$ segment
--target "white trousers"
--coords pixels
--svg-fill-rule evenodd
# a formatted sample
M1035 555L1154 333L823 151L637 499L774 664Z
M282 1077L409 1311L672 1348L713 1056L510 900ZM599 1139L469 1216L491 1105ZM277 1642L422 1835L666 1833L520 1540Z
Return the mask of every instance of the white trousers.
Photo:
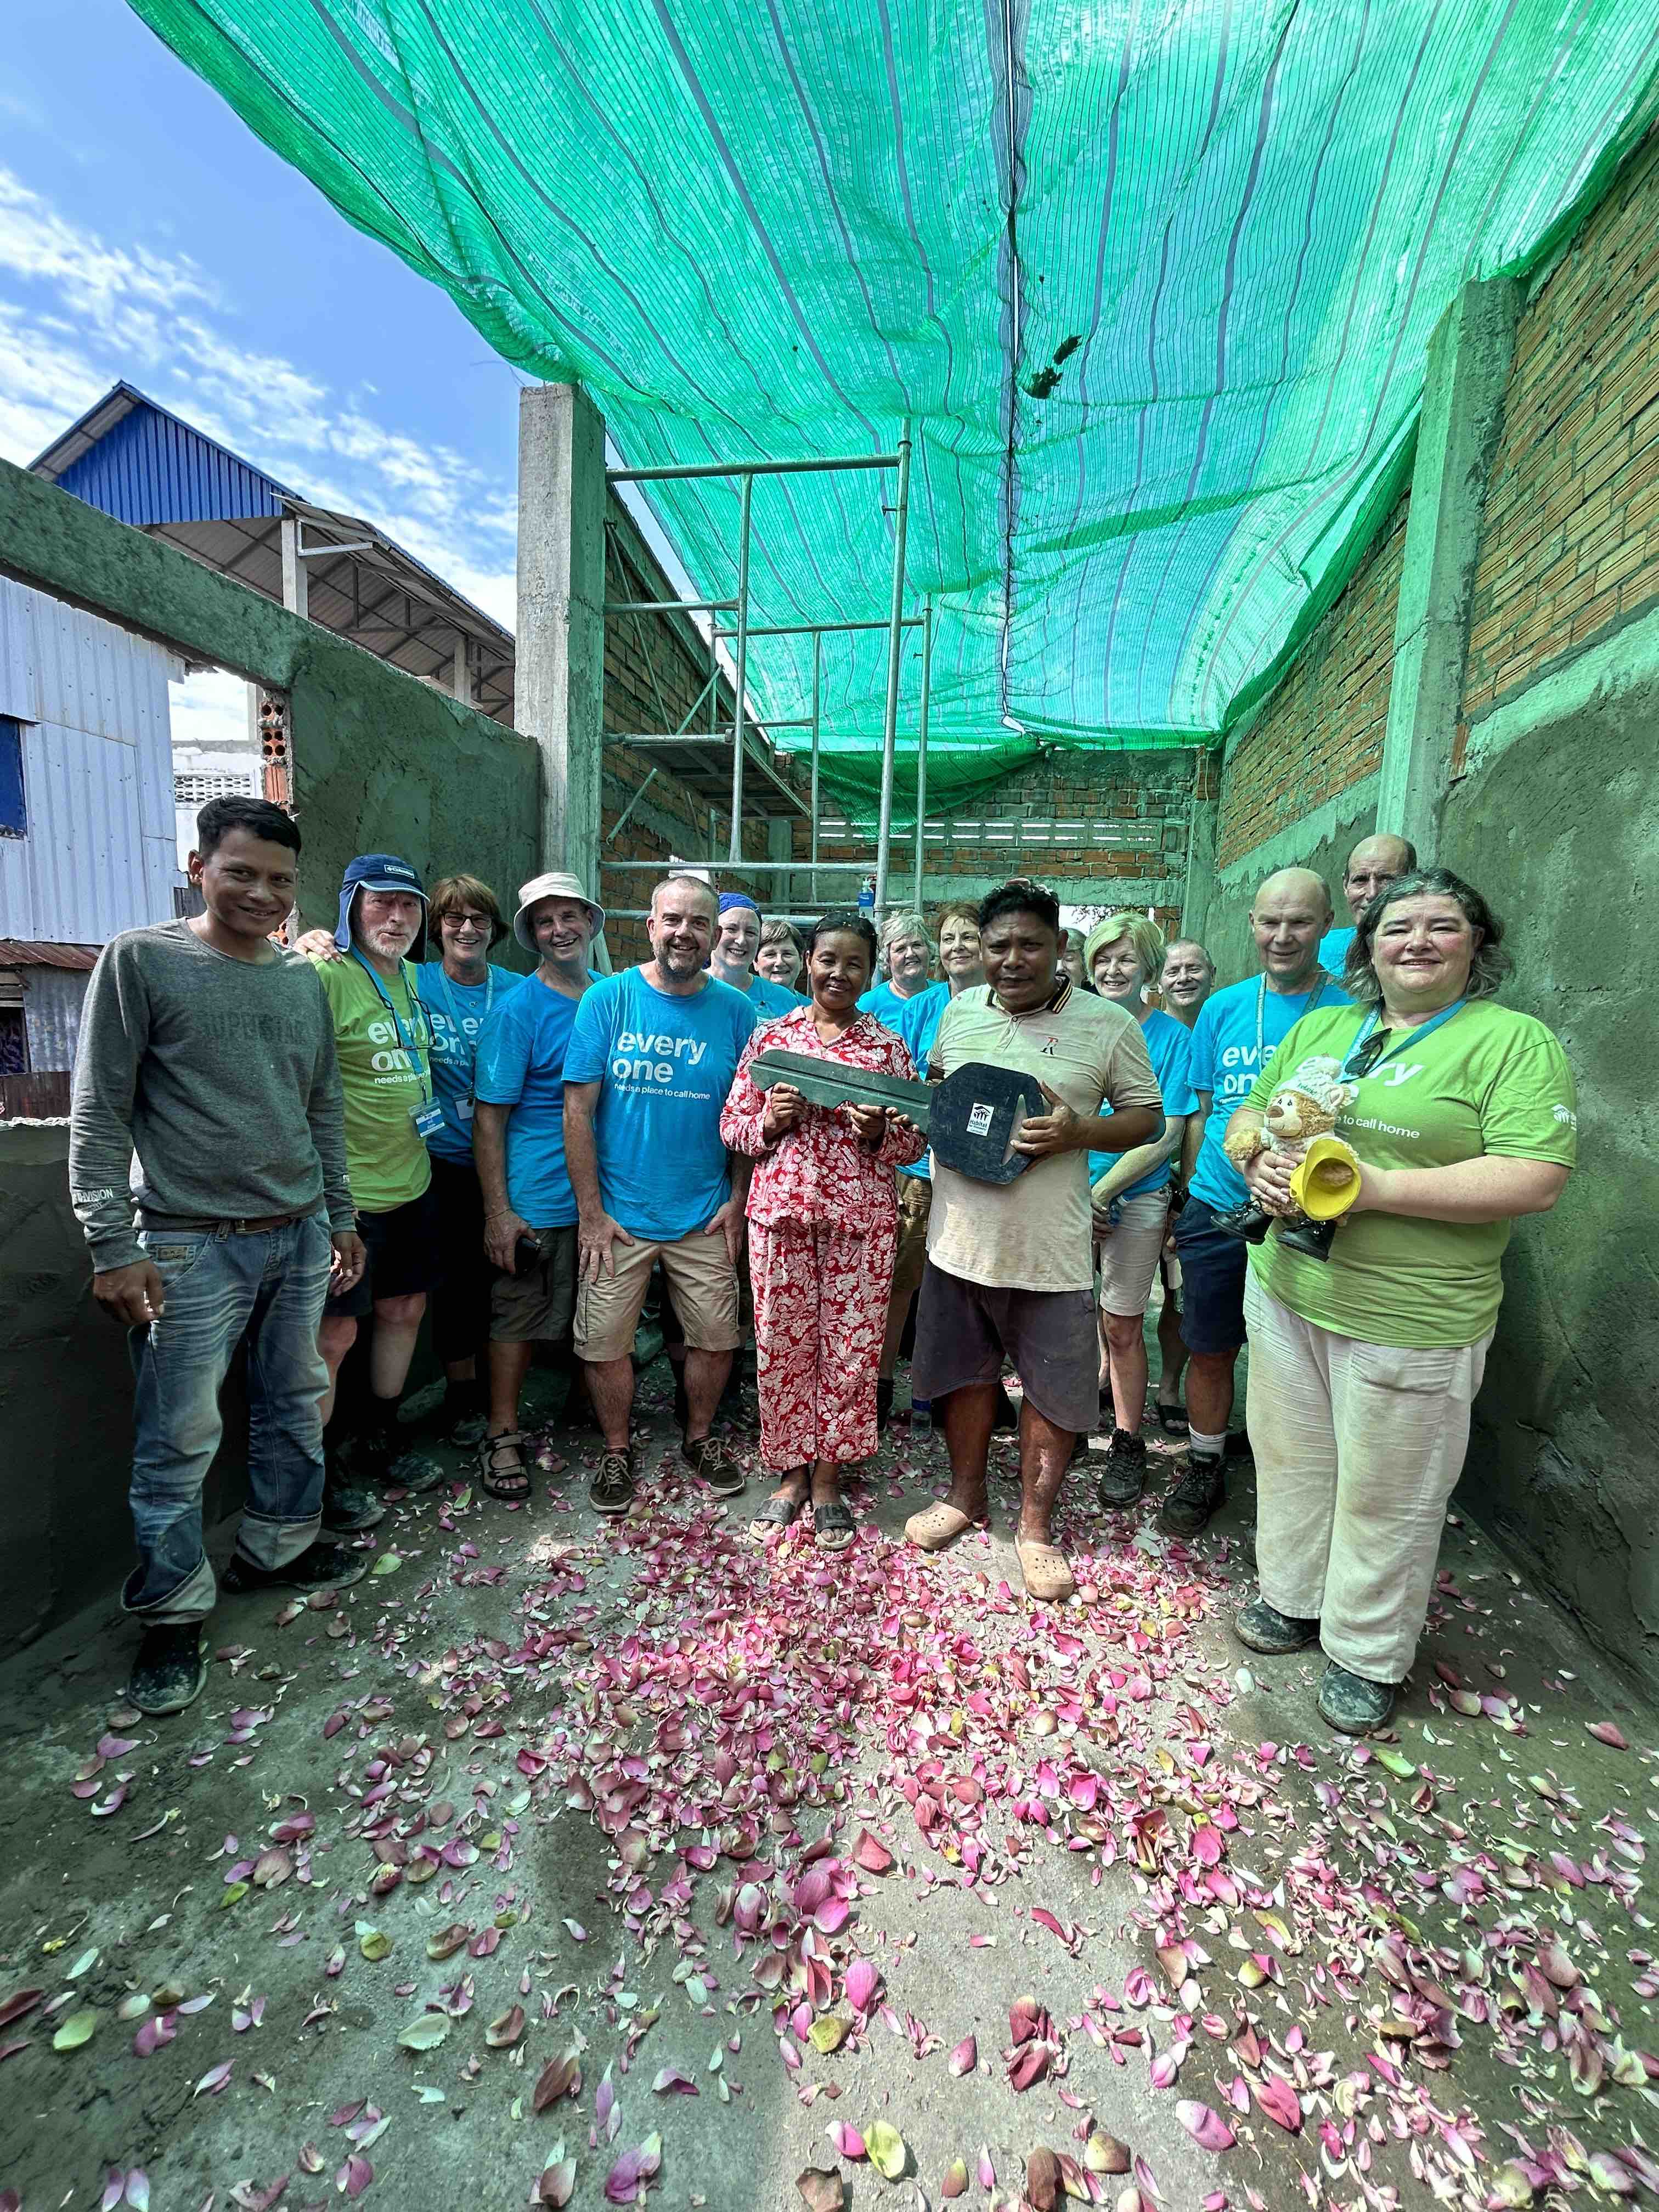
M1263 1600L1287 1616L1321 1620L1321 1644L1329 1659L1371 1680L1397 1684L1410 1668L1432 1589L1445 1507L1461 1473L1492 1332L1468 1347L1410 1350L1340 1336L1294 1315L1261 1288L1253 1271L1248 1276L1243 1304L1249 1336L1248 1427L1257 1474L1259 1581Z

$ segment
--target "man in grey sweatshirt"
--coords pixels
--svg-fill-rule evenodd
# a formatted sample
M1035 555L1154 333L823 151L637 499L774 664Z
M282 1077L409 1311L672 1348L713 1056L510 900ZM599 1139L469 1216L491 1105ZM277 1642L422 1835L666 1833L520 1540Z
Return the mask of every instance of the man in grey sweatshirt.
M72 1199L92 1251L96 1300L130 1330L137 1382L131 1501L139 1557L122 1599L145 1629L126 1694L143 1712L165 1715L189 1705L205 1681L202 1629L216 1589L204 1545L201 1490L222 1431L217 1397L239 1340L250 1342L248 1498L222 1584L234 1593L283 1585L309 1592L358 1581L367 1563L347 1547L319 1538L323 1486L320 1401L327 1380L315 1338L328 1288L355 1281L364 1264L347 1177L341 1085L329 1008L309 963L270 941L294 906L300 833L283 811L264 800L228 797L202 809L189 873L205 900L204 915L121 933L103 949L87 991L73 1086L70 1172ZM343 1532L373 1524L384 1510L366 1493L332 1499L331 1523Z

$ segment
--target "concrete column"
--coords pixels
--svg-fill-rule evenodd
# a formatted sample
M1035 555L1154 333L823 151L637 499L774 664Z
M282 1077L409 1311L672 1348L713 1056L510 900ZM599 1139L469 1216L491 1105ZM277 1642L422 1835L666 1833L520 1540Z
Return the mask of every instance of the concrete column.
M1409 838L1425 865L1435 861L1465 675L1471 601L1487 478L1503 424L1522 292L1515 279L1467 283L1447 308L1430 342L1395 629L1389 711L1380 777L1376 828Z
M542 759L541 867L574 871L594 898L605 898L599 872L604 641L605 457L604 419L583 391L574 384L526 386L520 393L515 726L537 744Z
M462 703L469 705L474 704L469 641L464 636L458 636L452 660L451 687L453 696Z
M284 517L280 526L283 603L285 608L303 618L308 618L308 580L307 565L300 552L300 520L295 517Z
M1202 942L1210 908L1218 890L1217 854L1222 766L1220 755L1200 751L1197 759L1190 810L1186 872L1180 934Z

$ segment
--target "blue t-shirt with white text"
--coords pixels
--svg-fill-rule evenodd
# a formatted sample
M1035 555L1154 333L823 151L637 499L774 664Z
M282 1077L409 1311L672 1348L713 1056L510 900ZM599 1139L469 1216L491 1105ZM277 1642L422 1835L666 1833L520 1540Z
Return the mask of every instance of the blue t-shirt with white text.
M599 1082L594 1131L601 1198L607 1212L633 1235L650 1243L672 1244L705 1227L730 1194L728 1162L718 1125L726 1094L758 1012L751 999L707 976L698 992L684 996L659 992L635 968L593 984L580 1004L564 1064L565 1082Z
M1179 1021L1161 1010L1152 1010L1140 1023L1166 1116L1188 1116L1198 1111L1198 1102L1191 1079L1191 1035ZM1118 1194L1115 1203L1157 1192L1169 1186L1173 1163L1167 1159ZM1088 1170L1091 1186L1116 1166L1120 1155L1091 1152Z
M1268 1058L1298 1019L1316 1008L1351 1005L1350 997L1326 975L1319 977L1311 989L1291 995L1262 988L1262 977L1251 977L1215 993L1202 1006L1191 1032L1191 1080L1194 1091L1211 1093L1211 1110L1190 1187L1191 1194L1218 1211L1245 1204L1249 1195L1242 1177L1221 1146L1231 1115L1247 1099L1258 1072L1257 1018L1260 1005L1264 1057Z
M443 1114L443 1127L428 1141L432 1155L457 1162L470 1163L473 1157L471 1103L477 1045L488 1017L520 988L526 978L517 972L489 965L485 982L473 986L457 983L445 973L441 961L427 961L416 969L416 994L428 1013L432 1029L432 1078L434 1096Z
M483 1103L511 1107L505 1131L505 1163L508 1204L536 1231L574 1224L578 1211L566 1164L562 1113L565 1060L580 1002L533 978L493 1014L478 1047L475 1094Z

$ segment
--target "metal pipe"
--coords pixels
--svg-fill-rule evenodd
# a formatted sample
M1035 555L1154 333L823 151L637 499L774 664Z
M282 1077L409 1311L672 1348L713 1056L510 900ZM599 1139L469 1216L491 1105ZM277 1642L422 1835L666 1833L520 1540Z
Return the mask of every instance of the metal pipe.
M684 613L733 610L737 603L733 600L711 600L682 599L671 601L647 600L630 600L605 603L602 611L605 614Z
M758 474L799 473L862 469L888 469L902 465L899 454L876 454L839 458L787 459L769 461L678 465L635 469L606 470L608 483L739 477L749 479Z
M793 859L784 861L759 861L742 857L735 864L728 858L704 857L683 860L685 866L708 869L730 871L734 866L742 873L787 873L799 871L799 860ZM612 871L642 870L664 867L666 864L659 857L649 860L604 861L603 866ZM819 863L825 872L867 872L868 860Z
M930 595L924 603L921 694L918 727L915 842L915 882L913 903L918 913L921 909L924 874L924 829L926 811L927 752L929 726L931 669L933 635L933 605Z
M605 842L607 843L618 836L644 797L646 793L660 771L659 767L653 765L609 833Z
M787 911L784 913L769 909L767 919L785 921L793 923L810 924L822 918L819 912ZM611 921L636 919L645 920L650 917L651 908L637 909L619 908L613 906L606 908L608 920ZM702 863L690 864L701 866Z
M748 627L746 632L749 636L778 636L837 635L848 632L890 630L892 623L890 617L882 619ZM902 617L899 626L902 629L920 627L922 618L919 617ZM736 630L714 625L713 635L721 637L736 636Z
M744 782L744 731L746 670L750 547L753 477L746 473L740 481L737 625L736 629L732 787L732 817L729 844L730 860L736 863L741 857L743 786Z
M820 720L822 663L822 638L815 634L812 645L813 654L811 726L811 873L809 895L815 902L818 900Z
M890 842L893 777L895 763L900 676L902 665L905 564L911 447L911 426L907 419L901 434L895 509L892 580L875 897L878 922L885 915Z

